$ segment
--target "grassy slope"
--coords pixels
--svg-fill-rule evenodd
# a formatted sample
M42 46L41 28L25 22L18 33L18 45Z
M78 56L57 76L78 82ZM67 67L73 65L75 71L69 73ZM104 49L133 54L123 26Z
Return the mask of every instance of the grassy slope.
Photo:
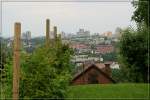
M96 84L94 85L82 85L70 86L69 93L69 98L148 98L148 84Z

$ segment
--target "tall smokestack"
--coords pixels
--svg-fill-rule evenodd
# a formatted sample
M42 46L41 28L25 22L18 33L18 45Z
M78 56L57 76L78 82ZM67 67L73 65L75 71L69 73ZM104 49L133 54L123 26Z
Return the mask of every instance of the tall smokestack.
M21 23L15 23L14 26L14 47L13 52L14 50L13 65L13 100L18 100L19 98L19 85L20 71L20 49L21 39L20 41L21 37L20 39L21 33Z
M50 33L49 35L50 29L50 20L48 19L46 19L46 46L47 48L50 44Z
M57 28L58 27L54 26L54 39L57 40Z

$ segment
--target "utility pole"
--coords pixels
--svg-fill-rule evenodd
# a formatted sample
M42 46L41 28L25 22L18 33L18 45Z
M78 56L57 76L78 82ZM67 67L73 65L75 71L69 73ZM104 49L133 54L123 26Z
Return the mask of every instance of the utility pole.
M48 19L46 19L46 47L49 47L50 43L50 33L49 35L50 31L50 20Z
M21 32L21 23L18 23L18 22L14 24L14 42L13 46L14 44L13 53L14 51L13 58L13 92L12 90L13 94L13 100L19 100L19 85L20 71L20 48L21 42L20 38Z

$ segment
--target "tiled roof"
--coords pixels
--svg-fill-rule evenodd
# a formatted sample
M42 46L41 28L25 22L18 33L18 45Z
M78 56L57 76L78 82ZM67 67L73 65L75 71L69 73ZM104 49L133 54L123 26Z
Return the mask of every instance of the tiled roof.
M103 54L113 52L114 51L114 47L111 45L101 45L96 47L96 51Z
M99 69L101 70L101 69L105 68L105 64L103 63L95 63L97 64L92 64L84 65L84 69L79 72L75 74L73 79L74 79L84 72L88 69L92 67L93 67L93 65Z
M75 44L71 45L72 48L83 49L89 48L88 47L88 46L84 44Z
M87 65L84 69L76 74L75 75L72 80L72 81L76 79L86 71L90 68L93 67L95 67L99 69L99 71L112 81L114 83L116 82L107 74L102 70L105 68L105 64L103 63L97 63L95 64L91 64Z

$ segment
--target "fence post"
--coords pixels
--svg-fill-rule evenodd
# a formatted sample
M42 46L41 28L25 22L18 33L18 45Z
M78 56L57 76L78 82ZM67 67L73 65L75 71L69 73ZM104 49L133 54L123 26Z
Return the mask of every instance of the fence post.
M46 19L46 47L49 47L50 43L50 20L48 19Z
M20 51L21 39L20 41L21 37L20 39L21 31L21 23L15 23L14 28L14 42L13 46L14 44L13 53L14 51L13 58L13 100L18 100L19 98L19 85L20 71Z

